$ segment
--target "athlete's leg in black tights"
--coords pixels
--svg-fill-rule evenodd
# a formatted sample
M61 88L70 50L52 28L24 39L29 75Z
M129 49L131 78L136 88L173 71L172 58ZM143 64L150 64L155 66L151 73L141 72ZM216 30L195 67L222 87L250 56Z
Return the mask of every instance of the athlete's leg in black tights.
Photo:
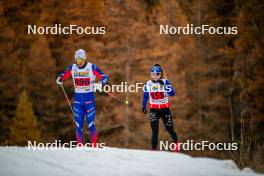
M173 123L172 116L170 112L169 108L165 108L163 109L162 110L161 117L163 122L166 129L170 135L173 141L173 142L177 143L178 141L177 135L175 131L174 132Z
M152 150L156 150L158 145L158 140L159 124L159 119L157 111L151 109L150 112L150 122L152 131L152 135L151 140Z
M150 121L152 132L151 143L153 151L154 150L156 150L158 146L158 142L159 124L159 118L161 117L165 127L173 141L173 142L177 143L178 141L177 135L173 128L173 125L172 116L170 112L169 108L166 108L162 109L150 109Z

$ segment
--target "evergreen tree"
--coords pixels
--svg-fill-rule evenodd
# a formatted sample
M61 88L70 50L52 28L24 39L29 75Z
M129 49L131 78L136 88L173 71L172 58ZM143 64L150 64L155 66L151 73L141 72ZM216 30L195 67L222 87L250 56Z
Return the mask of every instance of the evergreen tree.
M40 140L40 132L38 128L37 118L34 114L31 102L28 99L28 97L25 91L23 91L19 98L19 100L17 106L15 117L13 118L13 122L10 127L10 139L12 144L21 145L26 145L28 140L29 141L35 141L39 142Z

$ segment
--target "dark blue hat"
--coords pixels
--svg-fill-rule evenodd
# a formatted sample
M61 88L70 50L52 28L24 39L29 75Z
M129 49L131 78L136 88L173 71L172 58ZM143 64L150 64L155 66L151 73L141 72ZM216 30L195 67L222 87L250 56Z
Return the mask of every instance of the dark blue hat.
M152 66L151 71L151 73L161 73L161 67L159 66Z

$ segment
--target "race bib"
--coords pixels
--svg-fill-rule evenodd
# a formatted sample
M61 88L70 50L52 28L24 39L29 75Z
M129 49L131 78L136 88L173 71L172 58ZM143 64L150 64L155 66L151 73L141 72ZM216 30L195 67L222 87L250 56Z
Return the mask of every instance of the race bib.
M150 92L150 95L153 100L164 99L165 97L165 93L163 92Z
M89 86L90 84L90 78L74 78L75 85L78 86Z

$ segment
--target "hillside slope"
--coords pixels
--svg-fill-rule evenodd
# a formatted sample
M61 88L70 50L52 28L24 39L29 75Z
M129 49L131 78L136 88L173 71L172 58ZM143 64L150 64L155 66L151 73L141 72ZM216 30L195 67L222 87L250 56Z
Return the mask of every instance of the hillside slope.
M125 149L111 148L83 150L60 151L56 150L29 151L26 147L0 147L0 175L10 176L11 175L25 175L29 176L42 175L44 176L61 175L65 176L70 175L91 175L95 176L108 175L125 175L129 176L142 175L156 176L163 175L178 175L185 176L192 175L229 176L250 176L259 175L248 170L248 172L239 170L232 160L221 160L206 158L194 158L187 155L177 153L161 152L139 150Z

